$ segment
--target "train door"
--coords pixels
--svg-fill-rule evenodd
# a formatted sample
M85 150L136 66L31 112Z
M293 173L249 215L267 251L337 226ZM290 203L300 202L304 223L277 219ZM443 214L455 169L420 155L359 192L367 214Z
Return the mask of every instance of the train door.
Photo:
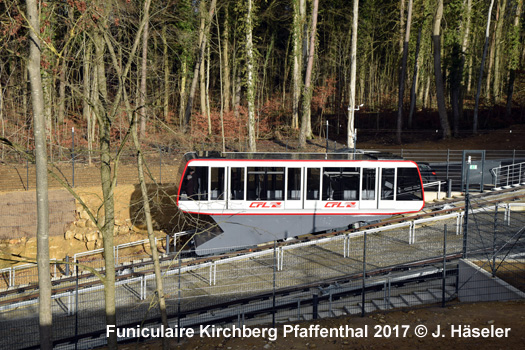
M302 184L303 180L302 175L302 168L293 168L291 167L286 169L286 190L285 205L285 209L302 209L303 205Z
M246 168L242 167L231 167L229 173L229 193L228 209L242 209L246 207L245 195L246 191L245 187L246 179Z
M379 191L379 196L378 209L390 209L395 208L395 200L396 178L396 168L380 168L380 177L379 182L380 186Z
M210 199L210 203L211 209L225 209L226 207L226 172L224 167L210 167L209 186Z
M377 185L378 179L377 172L378 168L361 168L361 186L360 205L360 209L377 209L378 204L377 197Z
M321 187L321 168L307 167L305 170L305 179L306 184L304 187L305 189L303 193L304 199L304 209L318 209L320 205Z

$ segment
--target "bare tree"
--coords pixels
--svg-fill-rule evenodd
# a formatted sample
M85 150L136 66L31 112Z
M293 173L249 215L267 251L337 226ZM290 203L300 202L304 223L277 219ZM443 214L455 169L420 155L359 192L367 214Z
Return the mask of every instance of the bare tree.
M37 253L39 296L39 322L40 344L41 349L53 349L52 332L51 287L49 251L49 224L48 201L47 156L45 130L44 100L41 74L40 70L41 58L40 24L39 13L36 0L27 0L27 17L30 28L29 35L29 58L27 66L30 81L34 126L36 169L37 228Z
M246 34L246 82L247 92L248 114L248 122L249 152L256 152L255 131L255 88L254 65L254 59L252 34L253 28L253 5L252 0L248 0L247 3L245 28Z
M441 69L441 43L440 28L443 15L443 0L439 0L434 19L433 32L432 38L434 45L434 72L436 87L436 91L438 107L438 111L443 132L443 138L447 139L451 137L451 132L446 109L444 90L444 84Z
M478 129L478 119L479 99L481 91L481 87L485 62L488 46L490 30L491 15L493 7L494 1L495 0L491 0L491 3L489 9L485 36L485 40L482 59L480 67L480 72L478 78L477 92L476 92L474 112L473 123L473 133L477 133Z
M306 15L306 9L305 0L294 0L293 3L294 10L293 21L293 73L292 77L293 83L292 112L292 128L297 129L299 128L299 106L301 94L301 89L302 57L303 28Z
M148 51L149 25L149 12L145 12L144 15L145 24L142 35L142 46L141 73L140 90L138 99L137 108L140 118L140 138L144 138L146 130L146 123L147 111L146 107L147 81L148 63L147 59Z
M313 64L315 56L315 44L318 9L318 0L313 0L312 18L312 22L310 38L310 43L307 66L305 76L305 83L303 88L303 92L301 124L299 139L299 147L303 149L306 145L306 139L311 136L311 123L310 119L311 111L311 103L313 88L311 85L311 79L313 68Z
M408 10L406 26L404 43L403 44L403 53L400 72L399 87L398 107L397 130L397 142L401 143L401 139L403 119L403 106L405 83L405 79L407 67L408 55L408 47L410 36L411 25L412 19L412 10L413 0L409 0L408 5Z
M209 35L209 32L216 6L216 0L212 0L209 8L208 17L205 22L205 26L204 30L200 31L199 38L199 51L197 61L194 68L194 73L192 82L184 115L183 127L185 131L189 128L189 124L195 96L196 89L199 76L200 67L203 61L205 53L206 46L206 42L205 38Z
M516 76L516 71L519 66L520 57L519 50L520 24L520 20L523 6L523 0L518 0L511 36L510 63L509 61L510 70L507 91L506 114L510 117L512 110L512 98L514 91L514 84Z
M356 72L357 50L357 38L358 20L358 16L359 0L353 0L353 9L352 32L352 39L350 57L351 62L350 75L349 97L348 112L347 135L347 144L349 148L353 148L355 146L354 141L355 138L354 133L354 116L355 112L356 78Z

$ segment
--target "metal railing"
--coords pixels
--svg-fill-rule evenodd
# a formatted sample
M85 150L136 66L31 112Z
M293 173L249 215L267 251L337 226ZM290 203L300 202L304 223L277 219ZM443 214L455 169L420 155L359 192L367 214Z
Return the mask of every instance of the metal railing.
M514 186L525 184L525 162L513 164L502 166L491 169L492 174L494 182L494 186L497 188L505 187Z

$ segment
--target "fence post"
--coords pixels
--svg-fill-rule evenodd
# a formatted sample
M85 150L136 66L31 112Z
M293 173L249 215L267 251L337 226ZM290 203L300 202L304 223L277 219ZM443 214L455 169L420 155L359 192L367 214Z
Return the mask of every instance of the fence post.
M496 242L497 224L498 204L497 202L495 205L494 224L493 228L494 228L493 236L493 240L492 265L491 269L492 271L492 277L495 277L496 270L495 266L496 262Z
M447 224L445 224L444 227L444 233L443 254L443 258L442 279L442 306L444 309L445 305L445 297L446 277L446 257L447 237Z
M366 252L367 234L365 230L364 234L363 249L363 266L362 287L362 304L361 317L365 317L365 297L366 277Z
M277 266L276 247L276 241L274 241L273 254L274 261L273 266L273 278L272 299L272 327L275 328L276 298L276 270Z
M448 182L447 185L447 198L451 198L452 196L452 179L448 178L447 181Z
M467 253L468 233L468 214L470 201L469 194L469 180L471 160L471 157L469 156L467 161L466 180L465 206L465 210L463 222L463 259L467 258Z
M318 294L313 294L312 303L312 317L313 319L317 319L318 317Z

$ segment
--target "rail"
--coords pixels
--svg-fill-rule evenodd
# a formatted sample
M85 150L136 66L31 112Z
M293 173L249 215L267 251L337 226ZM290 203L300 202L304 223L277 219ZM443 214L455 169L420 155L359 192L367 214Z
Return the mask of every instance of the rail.
M299 242L264 250L229 257L218 260L209 260L191 265L172 267L163 273L165 277L202 269L209 268L209 278L207 283L211 286L217 285L217 266L241 260L252 260L262 256L276 254L276 270L284 271L285 251L300 250L307 246L341 242L342 257L350 259L350 247L351 239L367 234L378 233L399 228L408 228L407 235L407 241L409 245L416 244L416 230L426 224L456 218L455 236L462 234L464 213L463 211L431 217L374 228L362 231L352 232L305 242ZM52 296L52 300L59 300L66 297L68 301L63 310L68 315L72 314L73 300L70 298L78 298L80 294L89 293L104 287L90 283L86 283L76 288L70 286L67 291L59 291ZM124 286L134 283L140 284L139 291L132 293L140 300L146 300L148 291L147 281L156 278L152 271L146 271L139 273L128 273L129 278L123 278L115 284ZM512 208L525 208L525 203L503 203L498 205L486 206L471 210L472 214L483 212L504 210L504 223L510 225ZM0 303L0 313L31 305L36 305L38 301L38 292L21 298L16 303L8 303L6 299ZM152 289L151 293L156 292Z
M491 173L493 177L494 183L495 188L500 188L525 184L525 162L521 162L523 163L519 163L503 166L501 166L491 169Z
M23 275L22 271L26 271L37 268L37 263L30 263L28 264L18 265L0 269L0 278L4 279L8 288L14 288L26 284L30 284L30 282L25 281L23 277L28 277ZM121 259L119 259L119 251L126 248L145 244L149 245L149 239L143 239L145 240L135 241L114 246L115 266L116 267L123 265ZM59 266L65 263L59 259L52 259L50 263L53 265L53 274L52 278L57 279L62 278L60 277L70 275L69 264L61 272ZM76 273L78 268L79 258L89 256L101 254L105 251L101 248L73 254L72 262L75 266L75 268L72 272ZM180 237L188 233L190 231L184 231L173 234L173 239L176 240ZM155 245L157 245L157 238L155 238ZM66 262L69 261L69 257L66 257Z

